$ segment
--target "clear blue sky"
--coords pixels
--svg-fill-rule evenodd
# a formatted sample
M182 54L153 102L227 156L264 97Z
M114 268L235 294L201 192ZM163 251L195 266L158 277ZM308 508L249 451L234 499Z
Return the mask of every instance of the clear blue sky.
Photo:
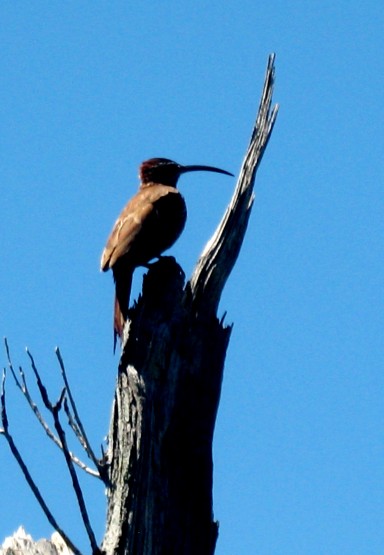
M214 444L214 509L221 526L216 555L377 555L384 552L384 486L383 247L384 225L383 179L384 9L382 0L346 1L238 2L234 0L203 2L35 2L2 2L0 8L1 213L2 269L0 276L0 334L8 337L15 365L29 366L24 347L29 346L53 396L58 396L59 382L54 347L59 344L85 424L96 449L107 432L118 358L112 356L112 276L99 274L99 257L111 227L122 206L137 188L137 167L146 157L164 156L186 164L212 164L238 173L256 114L268 53L277 52L275 99L282 107L256 182L257 195L246 240L235 269L226 286L219 311L235 324L228 352ZM59 520L85 552L89 551L62 459L44 438L9 379L8 404L11 429L36 478ZM187 228L172 252L189 276L198 256L220 218L232 194L234 179L212 174L192 174L179 181L190 211ZM22 523L36 539L52 533L11 457L4 439L0 441L0 542ZM103 535L105 504L102 485L87 477L83 483L98 539ZM134 295L139 293L141 272L136 273Z

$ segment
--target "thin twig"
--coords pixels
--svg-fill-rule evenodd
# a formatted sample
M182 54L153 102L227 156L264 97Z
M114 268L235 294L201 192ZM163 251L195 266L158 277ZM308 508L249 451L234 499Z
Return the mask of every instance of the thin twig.
M62 405L64 397L66 393L66 388L64 387L57 403L53 405L49 398L47 391L41 379L33 357L27 348L26 350L31 362L31 366L36 378L41 397L46 408L52 415L54 420L55 428L57 432L62 446L62 450L65 458L68 469L70 473L73 485L83 521L90 541L93 552L95 555L99 552L95 537L90 524L83 496L74 466L72 461L70 455L64 432L59 420L59 411Z
M73 462L70 456L65 434L63 427L61 425L59 415L63 402L64 397L67 393L66 388L64 388L58 401L55 405L52 405L52 413L54 420L55 427L63 447L63 451L68 469L71 477L73 486L79 506L82 519L88 535L92 550L93 555L100 553L93 530L91 526L83 495Z
M46 408L51 412L52 412L52 406L53 406L49 399L47 391L41 379L38 371L33 357L28 348L26 348L26 352L30 359L32 369L34 373L42 400Z
M76 436L79 442L85 451L87 451L87 447L83 437L74 417L71 412L68 401L67 396L64 400L64 410L67 416L69 425Z
M20 468L30 488L43 511L52 527L61 535L65 542L75 555L82 555L79 549L74 544L60 526L45 502L23 459L9 431L5 397L5 390L6 370L4 369L3 371L0 396L1 410L1 421L3 427L0 432L5 438L10 448L12 453Z
M20 390L27 401L31 409L42 426L49 438L61 449L61 445L59 440L47 423L44 419L38 407L30 394L23 369L19 365L19 373L21 381L18 378L14 369L10 354L10 351L8 343L7 338L4 338L5 347L8 361L8 365L10 369L16 385Z
M19 369L19 373L21 381L18 378L11 362L9 348L5 338L6 349L8 358L8 363L16 385L20 390L30 407L33 413L49 438L51 439L58 448L62 450L61 442L51 429L43 417L37 405L34 401L29 391L24 371L20 365ZM95 477L100 478L99 472L89 467L74 454L70 450L70 455L74 463L87 473Z
M89 457L98 469L101 477L102 473L99 461L95 455L88 439L86 433L79 416L76 405L73 398L67 377L65 368L63 360L60 351L59 347L56 347L55 351L60 367L62 376L66 389L69 402L73 413L76 426L80 433L76 432L74 427L70 424L76 435L79 439L81 444Z
M4 336L4 341L6 353L9 366L12 368L12 364L10 355L10 351L7 338L5 337Z

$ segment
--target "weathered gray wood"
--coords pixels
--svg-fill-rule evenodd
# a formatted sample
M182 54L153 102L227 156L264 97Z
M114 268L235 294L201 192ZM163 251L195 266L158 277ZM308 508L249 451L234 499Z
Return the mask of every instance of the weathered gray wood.
M111 493L106 536L102 548L106 553L175 554L213 553L217 531L216 524L212 522L212 461L211 450L213 429L218 403L224 358L231 328L224 327L215 319L204 322L194 316L184 296L182 271L173 259L164 258L152 268L145 280L143 295L132 312L128 339L121 359L110 434L111 464L111 482L116 488Z
M221 388L225 356L231 329L218 320L216 311L223 288L237 258L245 233L252 204L255 174L274 124L278 107L271 110L274 56L270 56L262 98L256 123L232 201L214 236L207 246L189 282L185 286L183 271L172 258L165 257L152 266L144 280L142 295L130 313L125 335L126 339L121 357L109 435L109 448L107 458L109 476L107 526L101 549L108 555L213 555L219 526L213 521L212 498L212 441Z
M278 104L271 111L271 106L274 82L274 62L275 56L271 55L269 59L259 109L249 145L241 168L238 181L231 201L215 233L204 249L191 278L191 288L194 297L204 309L215 313L226 281L236 262L245 234L254 198L253 189L257 170L269 140L277 117Z

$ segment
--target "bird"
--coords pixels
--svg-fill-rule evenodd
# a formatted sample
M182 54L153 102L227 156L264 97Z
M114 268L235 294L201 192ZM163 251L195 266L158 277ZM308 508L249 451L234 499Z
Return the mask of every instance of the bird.
M131 287L134 270L140 266L147 266L151 260L160 257L162 253L173 245L183 231L186 222L187 212L185 201L177 188L178 179L184 173L196 171L208 171L234 176L229 172L212 166L198 165L183 165L166 158L152 158L140 164L139 173L140 186L138 191L126 204L115 223L109 236L101 257L100 270L104 272L112 269L115 285L114 324L114 350L116 346L117 336L121 339L128 312Z

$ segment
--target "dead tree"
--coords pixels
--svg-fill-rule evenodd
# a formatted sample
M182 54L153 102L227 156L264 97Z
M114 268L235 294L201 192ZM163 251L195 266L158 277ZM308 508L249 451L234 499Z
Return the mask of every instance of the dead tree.
M210 555L214 553L218 530L212 511L212 440L221 387L225 356L231 330L217 315L217 308L224 285L236 261L245 233L253 201L253 186L257 169L271 133L277 113L277 107L271 108L274 73L274 57L270 56L264 88L256 123L233 197L216 232L203 253L190 280L184 285L184 273L173 258L163 258L152 267L144 279L142 296L131 310L125 332L125 341L119 367L109 435L108 468L109 476L107 530L102 543L102 551L108 554L182 555Z
M233 197L222 220L199 260L191 278L186 284L183 271L172 257L164 257L151 266L143 281L142 294L129 312L129 318L125 327L106 453L99 460L94 454L80 420L69 386L61 354L57 351L64 384L63 390L57 402L50 401L33 359L28 352L44 405L52 415L55 433L44 420L29 391L23 370L17 373L13 368L7 343L8 366L17 384L49 438L63 451L93 555L213 555L218 533L218 526L213 517L212 500L212 441L221 388L225 357L231 330L217 315L218 304L226 281L237 259L246 230L254 198L253 190L256 173L276 120L278 106L271 107L274 81L274 55L270 55L257 118ZM100 547L96 543L77 476L75 465L101 479L106 484L108 501L106 531ZM4 371L0 396L1 422L0 434L4 435L34 494L50 522L74 553L81 554L67 533L63 531L47 506L28 469L10 433L6 407ZM94 468L88 467L69 450L60 416L63 412Z

